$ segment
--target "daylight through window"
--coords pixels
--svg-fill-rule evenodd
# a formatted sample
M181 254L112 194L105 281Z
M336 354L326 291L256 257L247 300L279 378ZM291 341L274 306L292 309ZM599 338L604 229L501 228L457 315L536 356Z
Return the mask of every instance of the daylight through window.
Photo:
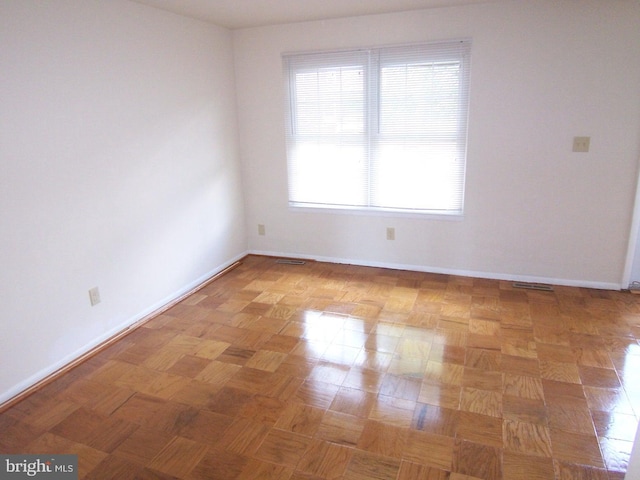
M420 213L461 214L463 209L469 87L470 41L459 40L441 43L307 54L285 55L284 62L287 92L287 139L290 205L297 207L345 208L364 210L405 211Z

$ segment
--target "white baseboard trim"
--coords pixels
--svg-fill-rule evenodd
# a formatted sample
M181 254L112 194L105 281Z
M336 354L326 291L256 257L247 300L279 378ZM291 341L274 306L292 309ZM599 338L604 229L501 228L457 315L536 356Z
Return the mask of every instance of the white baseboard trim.
M122 337L130 330L135 329L180 301L184 297L190 294L200 286L206 284L212 279L232 266L246 256L248 251L236 256L193 281L172 294L164 298L115 327L48 367L39 371L33 375L0 394L0 412L18 397L35 387L42 386L59 373L80 363L91 356L94 350L99 350L104 345L116 337Z
M519 275L456 269L407 264L401 264L331 257L268 251L251 250L248 254L301 259L312 259L316 261L391 269L398 270L404 270L469 277L518 282L525 282L561 286L578 287L608 290L622 290L622 285L617 283L601 282L526 275Z

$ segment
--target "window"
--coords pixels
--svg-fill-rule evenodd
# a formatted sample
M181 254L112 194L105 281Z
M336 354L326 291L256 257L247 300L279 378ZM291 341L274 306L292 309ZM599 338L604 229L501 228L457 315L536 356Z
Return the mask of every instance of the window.
M289 205L297 207L312 207L447 214L461 214L463 209L467 127L470 42L462 40L443 43L307 54L284 55L284 63L287 91L287 152L289 179Z

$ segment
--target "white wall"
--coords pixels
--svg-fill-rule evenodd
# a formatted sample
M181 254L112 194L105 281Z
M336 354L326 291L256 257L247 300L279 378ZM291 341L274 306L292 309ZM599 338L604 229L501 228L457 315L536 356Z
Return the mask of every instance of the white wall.
M223 268L247 251L238 153L231 32L224 29L122 0L7 0L0 2L0 346L0 403L103 340ZM89 305L88 288L99 286L103 302L94 308Z
M640 429L637 429L634 444L630 457L625 477L624 476L625 480L640 480Z
M417 269L618 289L622 280L634 200L640 145L640 4L635 0L529 0L237 30L234 35L240 137L250 250L375 265L404 266ZM472 37L471 98L465 212L463 221L298 212L288 210L287 197L281 54L287 52L418 42L463 37ZM571 153L573 136L591 136L591 153ZM396 241L386 241L386 226L396 227ZM257 235L257 223L266 225L266 236Z

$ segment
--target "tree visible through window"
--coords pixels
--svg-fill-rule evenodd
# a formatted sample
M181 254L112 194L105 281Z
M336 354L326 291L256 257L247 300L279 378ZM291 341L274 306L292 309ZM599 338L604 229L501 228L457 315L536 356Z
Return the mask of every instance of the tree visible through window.
M468 105L470 44L466 41L284 56L287 85L287 138L290 205L302 207L347 208L366 210L404 211L424 213L461 214L463 209Z

